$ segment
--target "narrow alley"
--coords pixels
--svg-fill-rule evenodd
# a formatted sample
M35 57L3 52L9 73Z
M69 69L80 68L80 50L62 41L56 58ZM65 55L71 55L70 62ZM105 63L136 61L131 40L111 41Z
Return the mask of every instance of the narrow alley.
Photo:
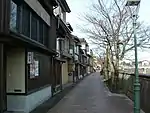
M127 97L123 95L113 94L110 93L103 83L98 73L94 73L86 78L81 82L60 101L55 107L51 109L48 113L131 113L133 112L133 108L132 103Z

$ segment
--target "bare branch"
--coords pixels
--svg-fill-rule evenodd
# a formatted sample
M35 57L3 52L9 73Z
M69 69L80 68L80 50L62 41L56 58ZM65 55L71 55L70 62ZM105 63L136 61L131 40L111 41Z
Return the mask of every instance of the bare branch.
M127 52L131 51L134 49L133 38L133 21L131 17L132 13L132 9L126 8L125 7L125 1L127 0L110 0L110 3L106 4L105 2L109 2L107 1L101 0L97 0L97 4L93 4L92 9L90 13L85 13L83 19L84 17L85 22L89 23L88 24L88 27L85 27L81 28L82 31L87 34L88 37L92 44L98 45L96 46L101 49L106 49L108 46L109 48L109 52L113 67L115 68L116 65L119 60L119 59L123 59ZM150 48L150 43L149 45L150 39L150 27L143 24L145 23L142 22L138 22L136 27L137 31L137 42L138 42L137 46L141 48Z

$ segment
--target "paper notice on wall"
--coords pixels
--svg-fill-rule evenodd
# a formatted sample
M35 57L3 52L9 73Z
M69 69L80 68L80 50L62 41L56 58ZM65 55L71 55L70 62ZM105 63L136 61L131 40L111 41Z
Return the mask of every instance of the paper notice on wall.
M39 76L39 61L35 61L34 59L35 71L35 76Z
M30 78L34 78L35 76L35 69L34 64L30 64Z
M30 64L30 77L31 79L37 77L35 76L39 76L39 61L34 60L33 63Z
M27 61L28 65L29 64L33 63L33 55L34 57L33 52L28 52Z

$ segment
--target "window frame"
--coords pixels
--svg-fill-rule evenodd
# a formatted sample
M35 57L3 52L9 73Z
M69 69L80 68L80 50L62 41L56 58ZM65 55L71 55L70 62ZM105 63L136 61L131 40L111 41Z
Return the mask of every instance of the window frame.
M30 27L31 31L30 33L31 35L31 39L38 42L38 37L37 39L38 35L37 37L38 33L38 29L37 31L38 27L37 25L38 21L35 14L32 13L31 20L31 24L30 22L31 26L31 29ZM34 24L34 22L35 22L35 23ZM36 29L35 30L35 28L36 28ZM35 33L34 34L34 32L35 32Z
M10 1L11 3L10 3L11 5L10 5L10 8L11 10L10 10L10 24L9 27L11 31L16 32L19 30L17 29L17 21L18 21L18 5L13 0ZM13 13L12 6L14 6L15 7L15 10L16 12L15 12L15 28L13 28L13 25L11 25L11 23L14 23L14 22L11 21L14 21L12 20L12 15L14 15L12 14ZM15 5L15 6L14 5Z
M30 6L27 6L26 4L21 7L22 8L21 17L22 18L21 21L20 26L21 24L21 30L22 28L21 34L30 38L31 38L31 11L27 8ZM24 29L23 26L23 19L24 15L22 14L24 14L24 10L28 11L29 15L28 14L29 18L29 34L28 35L30 36L27 36L27 35L22 32L24 32L23 29Z
M16 6L16 21L15 30L12 29L10 25L10 29L12 32L16 32L26 37L43 45L48 48L49 43L47 42L49 42L49 38L50 26L48 25L47 24L37 13L36 15L36 11L35 13L32 8L29 7L31 6L27 6L29 5L25 3L22 5L18 5L12 0L10 1L13 2ZM24 10L28 11L30 18L28 24L29 22L29 30L24 30L26 29L22 27L24 27L23 24L24 19L22 18L25 16L24 12L25 12ZM32 28L33 20L32 22L33 17L36 21L36 26L34 26L38 29L36 29L36 37L33 38L32 36L34 36L35 34L33 35L32 35L33 31L32 33L33 29ZM40 23L42 27L42 32L41 34L43 35L40 35ZM11 23L11 18L10 21ZM26 32L28 33L25 33Z

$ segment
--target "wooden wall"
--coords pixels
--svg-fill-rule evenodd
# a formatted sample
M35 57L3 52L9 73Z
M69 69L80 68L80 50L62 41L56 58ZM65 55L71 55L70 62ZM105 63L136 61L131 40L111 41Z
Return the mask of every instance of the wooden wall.
M34 78L30 78L30 68L28 64L28 70L27 68L28 72L28 76L27 74L28 78L28 82L27 80L28 86L28 92L31 92L35 90L39 90L39 89L48 85L51 85L51 78L52 80L51 76L52 72L51 74L51 62L52 64L50 56L48 56L35 52L34 53L34 57L37 58L35 59L39 61L39 76L38 76Z
M0 32L7 33L9 32L9 28L10 14L10 0L0 0Z

